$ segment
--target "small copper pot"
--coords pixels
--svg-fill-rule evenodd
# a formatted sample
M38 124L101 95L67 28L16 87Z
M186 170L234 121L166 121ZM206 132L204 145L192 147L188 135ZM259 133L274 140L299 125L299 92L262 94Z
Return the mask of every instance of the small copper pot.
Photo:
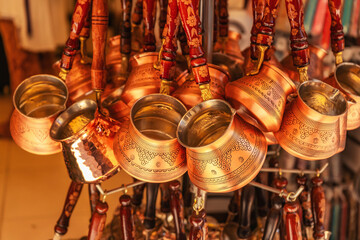
M308 75L310 79L323 79L323 60L326 55L327 55L327 51L319 47L311 45L309 45L310 59L311 64L308 65ZM283 65L283 70L289 75L290 79L292 79L296 85L299 85L300 83L299 77L299 73L298 69L294 66L293 62L293 58L291 54L290 54L281 61L282 67Z
M349 106L347 118L347 130L352 130L358 128L360 125L360 66L356 64L352 63L342 63L337 66L333 75L323 81L334 87L338 89L348 97L353 99L357 102Z
M280 145L283 148L289 153L296 157L307 160L313 160L326 159L343 150L345 144L346 134L346 120L348 105L343 95L336 89L327 84L317 80L300 83L298 90L298 96L291 102L287 105L281 126L279 131L274 134Z
M228 84L225 89L226 98L230 103L243 118L246 121L266 132L274 132L279 130L283 115L287 98L288 95L296 91L295 85L287 76L284 72L272 65L266 62L264 62L259 74L252 76L246 76Z
M83 183L97 183L107 179L116 173L119 169L119 164L116 159L112 150L114 137L120 126L118 122L97 112L97 105L94 101L86 99L76 102L65 111L57 117L50 129L50 135L53 140L61 142L65 161L70 177L73 181Z
M121 129L116 136L113 149L122 169L135 178L148 182L158 183L171 181L181 176L187 171L185 155L185 150L178 142L176 138L176 129L179 121L186 112L185 106L178 100L170 96L162 94L152 94L139 99L133 106L130 113L130 120L123 123Z
M196 84L195 80L187 79L189 73L185 70L175 81L181 86L173 92L172 96L180 100L188 109L203 101L200 90L198 84ZM209 71L211 79L210 84L210 88L212 95L214 99L223 99L225 94L225 86L229 80L229 74L222 68L218 66L212 64L208 64L209 68Z
M222 100L214 99L200 103L188 111L183 117L178 125L177 134L178 140L180 144L186 147L186 152L189 177L194 185L208 192L228 192L236 190L248 184L259 172L264 162L267 150L266 140L262 132L253 126L247 123L237 116L235 110L231 108L229 104Z
M49 135L49 130L57 115L66 108L66 102L68 98L68 90L65 84L61 79L51 75L41 74L43 75L36 75L24 80L16 89L13 96L13 102L15 109L12 114L10 121L10 132L16 144L19 145L22 149L35 154L44 155L56 153L61 151L61 147L60 144L52 140Z

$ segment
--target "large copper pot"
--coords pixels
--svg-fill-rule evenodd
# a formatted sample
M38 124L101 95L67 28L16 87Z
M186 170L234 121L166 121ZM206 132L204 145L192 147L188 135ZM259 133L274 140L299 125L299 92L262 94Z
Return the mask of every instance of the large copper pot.
M188 111L183 117L178 125L177 134L178 140L180 144L186 147L186 152L189 177L194 185L208 192L228 192L233 191L242 187L249 183L259 172L264 162L267 150L267 145L264 135L258 129L242 120L230 106L228 103L222 100L214 99L200 103Z
M256 126L265 132L274 132L279 130L283 115L287 98L288 95L296 91L295 85L287 76L284 72L272 65L266 62L264 62L259 74L252 76L247 76L230 83L226 86L225 91L226 98L230 103L243 118L246 121Z
M175 80L180 87L173 92L172 96L180 100L188 109L203 101L199 87L195 80L187 78L189 74L187 71L185 71ZM214 99L223 99L225 94L225 87L229 80L229 74L220 67L212 64L208 64L211 81L210 82L210 90Z
M120 126L118 122L97 112L97 106L96 102L87 99L76 102L65 111L57 117L50 129L50 135L53 140L61 142L65 161L68 172L71 179L76 182L87 183L97 183L107 179L116 173L119 169L119 164L116 159L112 150L114 137Z
M156 183L172 181L187 172L185 154L185 150L178 142L176 138L176 129L179 121L186 112L185 106L178 100L170 96L162 94L152 94L139 99L133 106L130 113L130 120L122 124L122 126L115 139L113 149L122 169L132 176L143 181Z
M52 140L49 135L49 129L58 114L66 108L66 102L68 98L68 90L64 82L60 79L51 75L41 74L43 75L36 75L24 80L16 89L13 96L13 102L15 109L12 114L10 121L10 132L16 144L26 151L36 154L43 155L56 153L61 151L61 147L60 144Z
M347 130L352 130L358 128L360 125L360 66L356 64L352 63L342 63L337 66L333 75L323 81L334 87L338 89L343 93L356 101L356 104L350 105L348 110L347 123Z
M307 160L316 160L328 158L344 149L346 134L346 120L348 105L343 95L336 89L327 84L317 80L300 83L298 90L298 96L291 102L287 106L279 132L274 133L280 145L283 148L289 153L296 157Z

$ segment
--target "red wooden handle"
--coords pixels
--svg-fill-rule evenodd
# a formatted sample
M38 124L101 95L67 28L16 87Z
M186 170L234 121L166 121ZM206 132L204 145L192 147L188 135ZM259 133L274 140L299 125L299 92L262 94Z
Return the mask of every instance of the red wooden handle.
M249 238L251 235L251 214L253 207L255 196L255 190L253 186L247 185L242 190L240 205L239 222L239 226L237 232L238 237L243 239L245 238Z
M203 240L208 239L207 234L207 228L205 224L206 218L206 214L204 210L200 210L198 215L195 211L194 211L190 218L190 227L189 240Z
M311 198L309 190L307 186L307 180L306 176L297 176L296 180L299 187L304 185L304 189L300 195L299 198L301 204L302 210L302 214L303 222L306 227L312 227L314 223L312 211L311 206Z
M155 215L156 207L156 201L158 192L159 184L157 183L147 183L147 189L146 204L146 208L144 216L145 217L144 221L143 225L144 224L145 229L149 230L154 228L156 223Z
M106 40L108 25L108 8L106 0L93 0L92 13L92 29L93 51L93 58L91 70L91 74L92 86L94 90L104 90L105 85L106 81L105 58L105 52Z
M219 36L222 37L228 37L229 23L228 4L228 0L219 0Z
M287 179L285 177L279 176L280 177L276 177L273 182L274 187L276 187L276 188L281 190L286 188L286 187L288 183Z
M62 212L55 226L54 231L60 235L65 235L68 229L69 223L70 218L78 200L82 190L83 184L72 181L70 184Z
M285 216L285 222L286 226L287 240L302 240L302 236L301 223L300 218L297 212L299 208L299 206L297 202L289 202L284 205Z
M74 12L72 18L71 26L70 35L65 45L62 55L60 67L65 70L68 71L71 69L73 61L77 51L78 50L80 45L79 40L79 36L86 21L87 16L91 8L91 1L89 0L78 0L76 4Z
M185 32L183 27L181 23L179 24L178 37L178 38L180 42L181 49L182 55L186 56L187 55L188 57L189 53L189 47L187 43L187 40Z
M251 53L251 58L253 59L257 59L256 52L256 47L257 35L261 26L261 24L264 14L265 4L265 0L254 0L252 1L253 19L253 25L251 31L251 35L250 39L251 43L250 47Z
M276 231L277 227L278 228L282 218L282 214L284 203L284 199L281 197L277 195L272 200L272 206L267 216L267 217L264 229L263 240L269 240L274 238Z
M93 213L88 235L88 240L97 240L101 239L105 226L106 218L106 213L108 209L108 206L106 202L103 202L99 201L96 206L95 209L94 213Z
M291 33L290 37L293 61L294 66L299 67L304 67L310 63L310 55L308 47L307 35L305 31L304 24L304 12L303 7L302 0L285 0L286 5L287 13L290 24L291 29Z
M167 19L167 12L168 0L159 0L160 10L159 24L160 36L162 36L163 32Z
M122 195L119 200L121 205L120 210L120 218L122 233L122 239L125 240L131 240L135 239L134 224L133 220L131 203L131 199L129 195Z
M171 211L173 215L173 218L175 227L176 239L179 240L186 240L185 228L184 221L184 207L183 198L182 194L180 190L180 182L178 181L172 181L170 184L171 195L170 196L170 201Z
M178 5L181 19L188 41L190 52L191 64L195 80L199 84L210 83L210 78L209 71L206 60L204 56L204 51L201 44L200 34L201 30L199 26L200 26L200 21L199 16L197 12L198 0L191 0L187 1L178 1Z
M169 183L162 183L164 184L160 184L160 191L161 195L160 208L161 212L165 213L169 213L171 212L170 201L170 194Z
M328 0L328 4L331 16L331 45L333 53L343 52L345 45L343 27L341 19L341 0Z
M143 0L137 0L132 17L132 23L136 25L140 25L142 21L143 17Z
M325 207L326 204L325 199L325 195L323 187L322 188L323 181L321 178L316 176L311 179L313 186L311 192L311 196L312 208L314 219L314 236L315 240L325 239L324 238L325 234L324 231L325 231L324 227Z
M139 185L135 187L133 187L133 195L131 201L134 206L139 207L140 207L140 206L142 202L143 197L144 189L146 185L147 184L141 184L143 185ZM136 181L136 179L133 180Z
M89 4L90 6L88 10L88 11L84 25L82 28L79 36L83 38L88 39L90 36L91 21L91 17L92 13L91 8L92 4L92 0L90 0L90 4Z
M95 210L95 208L97 204L100 199L100 193L96 187L96 184L89 184L88 187L89 192L89 196L91 212L93 214Z
M213 42L216 43L217 41L219 29L219 12L220 8L219 1L221 0L214 0L214 21L213 25L214 23L213 36Z
M122 10L122 21L120 27L120 32L121 36L120 41L120 52L123 54L129 55L131 52L131 18L132 0L121 0Z
M143 0L143 17L145 29L144 34L144 42L143 51L146 52L152 52L156 51L156 42L154 29L155 27L156 7L156 1L154 0Z

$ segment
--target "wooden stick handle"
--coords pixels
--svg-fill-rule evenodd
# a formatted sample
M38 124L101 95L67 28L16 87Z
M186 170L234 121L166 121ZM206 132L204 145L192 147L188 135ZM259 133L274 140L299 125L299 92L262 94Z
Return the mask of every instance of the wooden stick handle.
M89 194L89 198L90 204L91 214L93 214L95 210L95 208L97 204L100 199L100 193L96 187L96 184L89 184L88 187Z
M228 37L229 25L229 21L228 4L228 0L219 0L219 37L226 38Z
M173 218L175 227L176 239L179 240L186 240L185 226L184 223L184 207L183 198L182 194L180 190L180 182L178 181L172 181L170 184L170 192L171 190L170 201L171 211L173 215Z
M278 8L280 0L268 0L265 5L264 14L261 27L260 26L259 31L257 35L257 45L262 45L266 46L271 47L273 41L273 37L275 33L275 29L274 29L277 16Z
M164 183L160 184L160 192L161 196L160 207L161 212L166 213L170 213L171 211L171 205L170 201L171 197L170 198L171 193L170 192L169 183Z
M140 25L142 21L143 17L143 0L137 0L132 17L132 23L135 25Z
M143 197L144 189L146 185L147 184L142 184L135 187L133 187L133 195L131 199L132 204L137 207L140 207L142 202ZM135 179L134 177L134 181L138 181Z
M162 36L163 32L167 19L167 12L168 0L159 0L160 9L159 26L160 34L158 35Z
M144 37L144 42L143 51L146 52L152 52L156 51L156 42L154 29L155 27L156 7L156 1L154 0L143 0L143 19L145 28Z
M265 4L265 0L252 0L253 20L253 25L251 29L251 35L250 39L251 45L250 43L251 57L253 60L257 59L256 52L256 47L257 35L261 26L261 24L264 14Z
M284 203L285 203L283 198L279 196L275 196L272 200L272 206L268 213L264 229L263 240L272 240L274 237L277 229L282 219L282 214Z
M293 202L290 202L286 203L284 207L285 215L285 222L286 226L287 240L302 240L302 236L301 223L300 218L297 212L299 208L299 205L297 201Z
M325 197L325 193L323 187L322 188L323 180L319 177L317 176L312 178L312 182L313 188L312 186L311 194L312 210L314 218L314 239L317 240L324 239L325 235L324 223L325 211L325 204L326 206Z
M122 12L122 16L120 28L120 32L121 36L120 41L120 51L121 53L126 55L130 55L131 51L131 18L132 0L121 0Z
M147 189L146 204L146 208L144 216L145 217L144 221L143 225L144 224L145 229L149 230L154 228L156 223L155 215L156 207L156 202L159 186L159 184L157 183L147 183Z
M101 239L105 226L106 220L106 213L108 210L108 206L106 202L103 202L99 201L96 206L95 209L94 213L93 213L88 235L88 240L97 240Z
M120 210L120 218L122 238L124 240L133 240L135 239L134 224L132 213L131 200L130 196L125 194L121 196L119 200L121 205Z
M201 210L198 214L194 211L190 218L190 227L189 240L204 240L208 239L207 232L207 228L205 224L206 218L206 214L205 210Z
M341 4L342 0L328 0L328 4L330 12L331 18L331 47L334 54L343 51L345 46L343 27L341 19L341 10L342 5Z
M255 196L255 190L253 186L247 185L242 190L240 205L239 222L239 226L237 232L238 237L243 239L248 238L251 236L251 214L253 207Z
M301 204L302 210L302 214L304 226L309 227L313 227L314 223L312 211L311 206L311 198L309 190L307 186L307 179L305 175L301 176L297 176L296 180L298 185L298 187L303 186L305 187L301 194L300 195L299 199Z

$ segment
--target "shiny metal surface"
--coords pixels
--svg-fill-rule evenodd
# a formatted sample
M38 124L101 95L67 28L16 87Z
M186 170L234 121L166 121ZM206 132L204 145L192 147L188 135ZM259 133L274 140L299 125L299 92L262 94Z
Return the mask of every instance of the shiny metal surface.
M253 126L247 123L235 114L235 110L231 108L229 104L222 100L214 99L200 103L188 111L183 117L178 125L177 134L178 140L180 144L186 147L186 153L189 177L194 185L208 192L229 192L240 188L249 183L258 173L264 162L267 150L266 140L262 132Z
M50 135L53 140L61 142L65 161L70 177L74 181L84 183L97 183L107 179L116 173L119 169L119 165L112 150L113 142L116 132L120 129L120 124L116 121L102 115L97 112L97 104L91 100L81 100L72 105L65 111L57 117L50 129Z
M315 160L324 159L330 157L338 152L343 150L346 137L346 119L348 106L346 101L342 94L336 89L327 84L317 80L313 80L300 85L298 89L298 97L291 102L287 104L280 130L274 134L280 145L283 148L289 153L296 157L307 160Z
M360 125L360 66L356 64L352 63L342 63L336 67L334 75L324 80L323 81L338 89L342 92L347 96L355 100L357 103L349 105L347 120L347 130L352 130L358 128Z
M181 86L170 95L180 100L188 109L203 101L201 96L201 92L198 84L196 84L195 80L187 79L187 76L190 74L186 71L179 76L179 79L175 80L177 82L182 82ZM208 64L209 68L210 78L211 76L210 86L210 90L214 99L223 99L225 94L225 86L229 80L229 74L220 67L212 64Z
M294 83L289 79L285 73L278 68L266 62L264 62L260 71L259 74L252 76L246 76L228 84L225 89L226 98L229 102L236 110L239 115L246 121L262 130L264 132L276 132L280 127L285 107L287 96L297 90L296 89Z
M66 102L68 98L68 90L65 84L61 79L51 75L42 74L40 75L36 75L24 80L16 89L13 96L13 104L15 108L12 114L10 122L10 132L16 144L25 150L32 153L42 155L57 153L61 150L60 144L52 140L49 135L49 130L57 115L66 108Z
M129 118L130 114L130 107L122 101L121 97L124 87L125 86L123 86L116 89L110 94L102 101L102 106L108 110L109 114L110 117L118 121L123 121L124 116L125 117Z
M243 59L236 59L230 56L220 53L216 53L216 51L213 55L213 64L223 68L226 72L228 72L230 76L229 81L233 81L238 79L244 76L243 67L243 63L244 63Z
M185 155L185 150L178 142L176 138L176 129L179 121L186 112L185 106L179 101L171 96L160 94L152 94L139 99L132 107L129 120L124 122L114 141L114 152L123 170L132 176L143 181L156 183L163 182L167 182L176 179L185 173L187 169Z

